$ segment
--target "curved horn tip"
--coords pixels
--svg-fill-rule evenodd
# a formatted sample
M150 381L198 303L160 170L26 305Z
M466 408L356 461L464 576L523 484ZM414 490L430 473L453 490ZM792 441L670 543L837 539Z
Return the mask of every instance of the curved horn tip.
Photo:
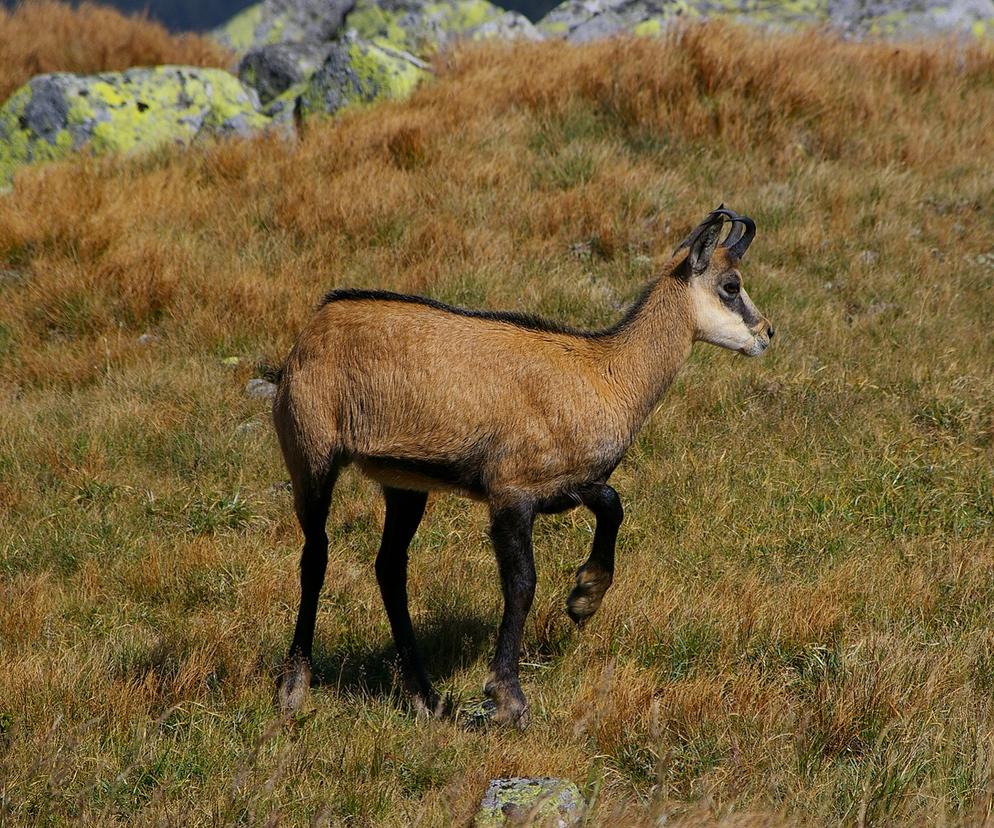
M732 245L728 246L729 252L738 259L742 259L754 239L756 230L756 226L753 220L746 216L739 216L736 220L743 228L742 232Z

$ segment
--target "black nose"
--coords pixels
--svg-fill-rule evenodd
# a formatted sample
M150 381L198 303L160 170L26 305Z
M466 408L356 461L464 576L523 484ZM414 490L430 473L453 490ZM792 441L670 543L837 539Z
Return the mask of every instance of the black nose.
M767 331L768 338L771 339L774 337L775 332L773 327L772 326L768 326Z

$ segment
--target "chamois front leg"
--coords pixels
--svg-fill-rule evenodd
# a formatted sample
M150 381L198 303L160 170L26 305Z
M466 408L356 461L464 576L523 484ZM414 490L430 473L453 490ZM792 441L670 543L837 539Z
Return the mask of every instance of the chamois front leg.
M576 572L576 585L567 598L567 611L572 620L581 626L596 612L613 580L616 539L623 517L623 508L617 492L608 484L597 484L579 491L581 501L595 514L596 524L591 553L585 563Z
M375 565L377 579L401 663L405 683L419 715L438 715L441 711L441 699L433 687L422 662L409 612L407 586L408 547L423 516L427 500L427 493L384 487L383 491L386 504L386 513L382 541Z
M491 672L483 690L496 703L495 721L516 725L521 731L526 728L529 720L528 705L519 683L519 662L524 624L534 597L536 578L532 547L533 507L529 504L492 509L490 533L498 564L504 600L504 611L498 634L495 654L491 664Z

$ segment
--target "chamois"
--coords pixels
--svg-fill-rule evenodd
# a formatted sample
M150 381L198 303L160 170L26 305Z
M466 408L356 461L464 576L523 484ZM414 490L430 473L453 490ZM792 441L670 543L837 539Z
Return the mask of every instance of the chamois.
M376 291L338 290L330 292L298 338L285 363L273 408L274 422L292 483L296 513L305 538L300 564L301 598L294 636L279 682L278 699L283 710L294 710L307 692L316 613L327 562L326 520L337 474L350 463L381 484L386 506L384 530L374 568L408 689L418 713L440 714L442 704L423 666L407 606L407 548L422 518L429 490L449 490L486 503L505 605L485 693L495 705L494 720L526 727L529 709L519 683L518 666L524 623L533 599L536 581L531 538L534 517L585 505L597 519L592 549L567 600L568 615L580 625L596 612L613 579L615 543L624 512L618 495L607 480L699 339L752 357L764 353L775 331L746 295L738 265L755 235L755 222L720 206L695 228L617 324L597 332L579 331L521 314L466 310L420 297ZM719 246L725 219L732 225Z

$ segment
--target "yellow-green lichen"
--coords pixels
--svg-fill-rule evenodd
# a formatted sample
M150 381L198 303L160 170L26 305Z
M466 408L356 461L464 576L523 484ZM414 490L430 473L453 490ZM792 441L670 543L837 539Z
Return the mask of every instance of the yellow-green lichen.
M662 30L662 22L657 18L653 18L641 22L633 28L633 33L638 36L659 36Z
M347 19L347 26L365 40L383 39L395 48L427 57L447 39L463 36L472 37L477 29L500 18L504 11L486 0L443 0L426 4L415 12L400 13L384 10L372 0L360 0Z
M397 50L385 39L369 42L348 38L340 44L311 79L306 90L300 98L300 113L308 117L324 114L333 114L345 108L382 99L401 99L407 97L428 74L411 56Z
M92 94L98 97L108 106L121 106L126 102L126 98L116 89L112 85L105 81L99 80L90 87Z
M22 126L24 114L32 99L32 88L30 84L16 91L0 110L0 186L10 182L17 168L33 162L58 160L70 154L74 147L72 134L65 128L59 129L47 138L40 136L32 137L31 133Z
M285 125L291 125L297 104L297 100L306 94L309 85L309 81L303 81L291 86L278 96L267 103L263 109L264 114L273 120L274 124Z
M383 9L370 0L361 0L347 18L347 26L356 32L359 37L367 40L384 39L396 48L405 49L411 49L412 43L409 34L400 24L400 15Z
M828 16L828 5L827 0L767 0L757 4L755 8L748 7L742 8L740 3L739 12L750 15L757 14L771 21L784 21L795 19L825 20Z
M6 103L0 110L0 185L11 180L14 168L30 161L30 143L27 133L19 128L18 120L30 97L30 87L21 87Z
M435 22L442 31L454 34L466 33L475 28L493 20L500 16L501 10L485 0L455 0L455 2L427 4L424 8L423 13L426 18Z
M352 43L349 49L350 61L361 91L360 100L370 101L380 98L402 99L408 97L420 81L425 77L426 73L410 62L389 52L384 46L389 44L379 43L366 44Z
M973 23L971 27L971 34L978 39L985 39L991 36L994 29L994 18L986 18L988 19L978 20Z
M283 34L287 25L286 19L282 17L275 17L268 22L267 27L260 38L254 45L261 45L279 43L283 38Z
M550 824L577 824L582 814L583 800L576 785L569 781L546 778L528 779L513 778L492 781L473 822L474 828L499 828L511 824L545 825Z
M564 21L551 21L547 22L543 20L537 24L539 30L554 36L563 36L567 34L569 30L569 25Z
M243 51L254 45L256 29L262 21L263 11L261 3L251 6L238 13L222 26L212 32L213 37L222 44L236 51Z

